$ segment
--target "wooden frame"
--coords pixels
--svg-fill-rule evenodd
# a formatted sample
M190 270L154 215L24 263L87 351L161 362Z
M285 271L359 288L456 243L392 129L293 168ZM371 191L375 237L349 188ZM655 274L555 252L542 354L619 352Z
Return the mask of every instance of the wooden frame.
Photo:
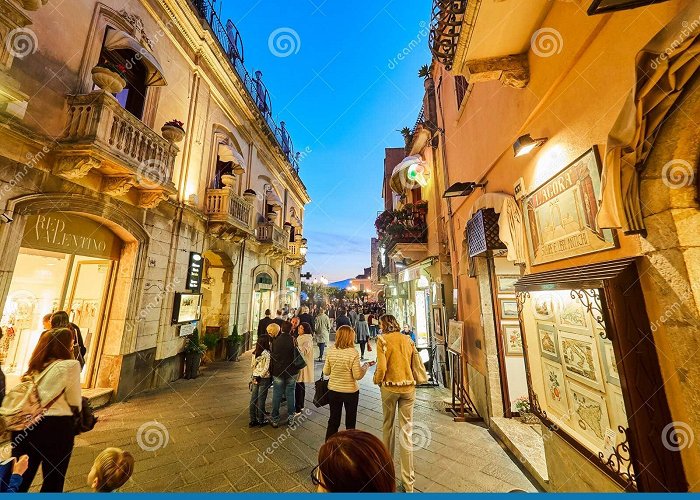
M555 325L549 325L543 322L537 321L536 324L539 352L542 357L555 362L560 362L560 355L558 335L558 331ZM546 337L541 333L544 332L551 334L551 338Z
M496 287L496 293L501 294L515 294L515 290L514 286L516 281L520 279L520 275L496 275L497 286Z
M522 335L519 323L507 323L501 322L501 335L503 342L504 354L507 356L517 356L521 357L523 354Z
M501 320L518 320L517 306L517 302L515 298L500 298L499 296L498 301L499 316ZM508 306L504 305L508 303Z

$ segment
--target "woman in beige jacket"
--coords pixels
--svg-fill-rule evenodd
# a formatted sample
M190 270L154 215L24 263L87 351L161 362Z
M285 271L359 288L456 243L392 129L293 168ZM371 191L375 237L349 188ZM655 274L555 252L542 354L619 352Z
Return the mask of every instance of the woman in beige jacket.
M298 349L304 358L307 366L300 370L297 379L295 390L295 412L298 414L304 411L305 405L305 383L314 383L314 367L312 330L309 324L305 322L300 324L297 330L298 336L296 340Z
M415 388L416 384L411 367L411 362L416 348L409 336L401 334L401 329L395 317L391 315L385 315L380 318L380 326L382 334L377 337L377 364L374 376L374 383L380 386L383 411L383 440L393 458L395 445L395 423L397 405L399 410L401 475L403 486L406 492L412 492L414 487L415 473L413 465L412 432L413 409L415 400Z

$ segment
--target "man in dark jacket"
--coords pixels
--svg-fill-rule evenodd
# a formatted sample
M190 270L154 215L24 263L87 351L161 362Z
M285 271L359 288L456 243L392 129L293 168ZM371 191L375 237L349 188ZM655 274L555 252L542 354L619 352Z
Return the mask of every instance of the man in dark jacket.
M276 317L271 321L277 324L281 328L285 322L284 318L282 316L282 310L278 309L276 312Z
M299 320L300 320L300 324L306 323L310 326L311 330L310 332L305 332L305 333L313 335L314 333L315 318L309 313L309 309L306 305L301 308L301 312L298 316Z
M352 326L350 318L347 316L344 310L340 310L339 315L336 319L335 323L336 325L336 329L340 328L342 326Z
M268 332L271 336L271 354L270 373L273 379L273 390L271 420L271 424L273 428L279 427L280 407L283 395L286 395L287 412L289 425L292 425L295 411L295 393L296 381L299 370L294 366L295 348L294 340L291 334L291 323L285 322L280 330L276 323L269 326Z
M265 309L265 317L260 320L258 325L257 332L257 338L259 339L267 334L267 326L273 322L270 309Z

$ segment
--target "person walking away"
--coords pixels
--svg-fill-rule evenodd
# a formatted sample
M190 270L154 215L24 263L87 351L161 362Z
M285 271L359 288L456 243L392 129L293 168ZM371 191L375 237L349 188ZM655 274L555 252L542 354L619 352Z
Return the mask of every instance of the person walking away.
M357 413L359 398L359 388L357 381L364 377L371 364L367 363L360 365L359 355L354 346L355 332L350 326L342 325L336 333L336 338L333 348L329 349L323 369L323 374L329 376L328 389L330 413L326 435L326 440L339 430L343 407L345 407L345 429L354 429L356 425Z
M351 307L348 316L351 324L349 325L354 329L356 329L356 327L358 319L358 314L354 307Z
M12 431L12 457L19 458L27 454L29 461L29 465L19 491L28 492L40 465L42 469L43 483L40 492L62 492L74 444L75 431L72 407L82 408L82 400L79 362L73 358L74 333L66 328L57 328L42 334L30 358L26 375L38 379L37 387L41 401L48 406L42 419L35 424L21 431Z
M276 311L276 316L273 320L274 323L281 327L285 322L285 320L282 315L282 310L277 309L279 310Z
M366 318L369 328L370 334L370 338L376 338L377 332L377 327L375 324L376 318L373 312L371 311L370 311Z
M311 331L307 333L313 336L315 332L314 331L315 322L314 317L310 313L308 306L303 306L300 310L298 317L301 323L308 323L311 329Z
M294 366L295 346L294 339L291 335L291 323L285 323L282 330L275 324L268 326L268 332L271 337L271 364L270 371L273 381L273 389L271 423L273 428L279 428L280 406L284 394L286 399L288 424L292 426L295 408L295 392L297 375L299 370Z
M104 450L98 454L88 475L87 482L94 492L98 492L103 493L112 492L123 486L129 479L133 473L135 460L131 453L122 450L119 448L111 447Z
M262 337L267 335L267 326L273 322L271 315L271 309L266 309L264 313L266 315L259 321L257 329L257 337L258 339Z
M317 486L317 493L331 492L366 493L394 493L396 489L396 481L393 463L391 456L382 442L374 435L364 431L352 429L339 432L330 437L320 448L318 456L318 465L312 469L312 483Z
M385 315L380 318L380 327L383 333L377 337L377 365L374 376L374 383L380 386L383 411L383 440L393 458L395 446L395 426L397 405L399 414L401 477L403 487L406 492L412 492L414 488L415 474L413 463L412 440L412 430L413 410L415 399L415 381L411 367L412 356L417 352L414 344L408 336L401 333L399 324L393 315Z
M57 311L52 314L51 321L51 329L62 328L67 328L73 332L74 340L73 348L74 358L80 362L81 371L85 363L86 348L84 344L80 329L76 324L70 322L68 313L64 311Z
M266 331L264 336L258 338L251 360L252 373L251 386L251 397L249 405L249 417L250 415L249 427L261 426L266 424L265 413L265 406L268 392L272 382L270 371L270 362L271 358L270 349L270 337Z
M296 414L300 414L305 409L305 383L311 383L315 382L314 375L313 343L312 330L308 323L302 322L298 328L297 347L304 358L306 366L300 370L297 378L295 392L295 406Z
M360 314L358 318L356 331L357 341L360 346L360 351L361 355L360 360L363 361L365 360L364 353L365 355L365 347L368 341L369 337L369 327L365 318L364 314Z
M319 349L319 354L318 361L322 361L325 347L329 340L330 336L331 322L329 317L326 313L325 309L321 308L320 312L315 321L315 331L314 336Z
M335 321L336 330L338 329L342 326L348 326L352 327L351 321L350 319L346 314L345 310L341 310L338 316Z

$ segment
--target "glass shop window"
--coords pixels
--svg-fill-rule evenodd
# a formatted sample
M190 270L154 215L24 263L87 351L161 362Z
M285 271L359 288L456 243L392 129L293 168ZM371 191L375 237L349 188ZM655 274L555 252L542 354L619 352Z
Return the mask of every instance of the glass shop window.
M620 380L612 342L607 337L605 324L599 312L584 305L592 300L598 289L580 290L533 291L525 294L522 315L532 386L542 413L562 430L596 455L601 451L606 458L613 453L614 446L625 440L624 435L619 429L628 427Z

